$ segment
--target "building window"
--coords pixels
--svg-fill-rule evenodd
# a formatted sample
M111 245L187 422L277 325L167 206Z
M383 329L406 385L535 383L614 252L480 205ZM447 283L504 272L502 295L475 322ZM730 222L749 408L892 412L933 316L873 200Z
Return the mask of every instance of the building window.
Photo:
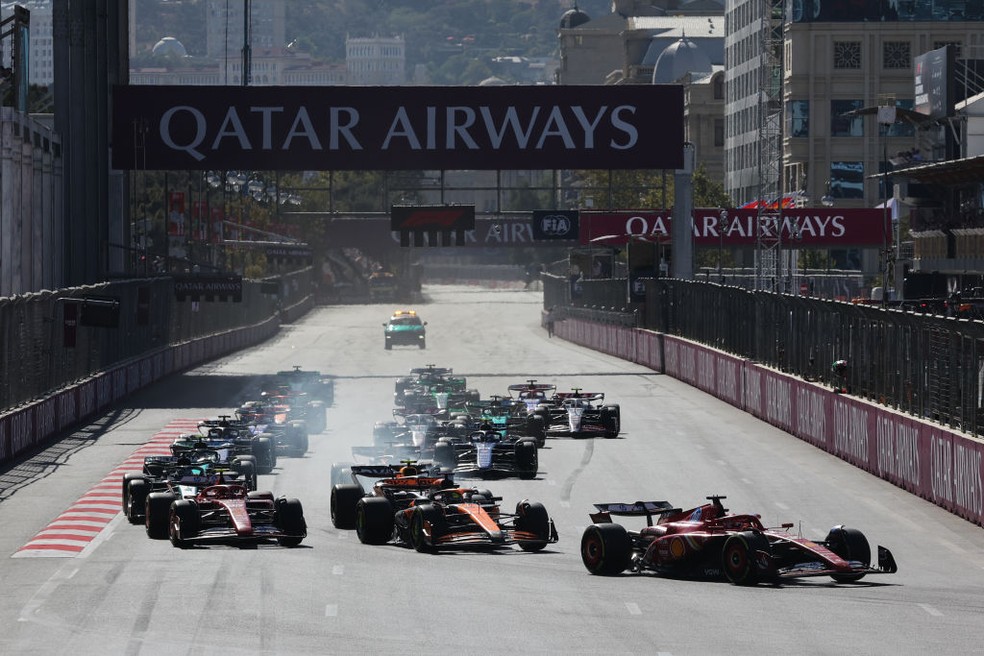
M714 78L713 85L713 96L715 100L720 100L724 99L724 74L719 74Z
M714 119L714 147L723 147L725 142L724 134L725 130L724 119Z
M859 161L835 161L831 163L830 176L830 195L835 198L848 199L864 199L864 178L863 163Z
M883 43L883 68L897 70L911 68L911 44L907 41L887 41Z
M832 137L858 137L863 136L863 117L859 115L849 116L845 115L853 110L858 110L862 108L862 100L830 100L831 114L830 133Z
M809 137L809 100L794 100L788 102L786 115L788 120L787 129L787 134L791 137Z
M861 69L861 42L857 41L838 41L834 43L834 69Z

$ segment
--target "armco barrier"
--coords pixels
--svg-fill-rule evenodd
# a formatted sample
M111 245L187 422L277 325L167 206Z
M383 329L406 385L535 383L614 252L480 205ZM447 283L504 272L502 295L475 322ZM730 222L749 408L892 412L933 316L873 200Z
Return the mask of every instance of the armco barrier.
M803 380L711 348L647 330L595 323L579 319L566 319L555 323L555 336L642 365L682 380L862 469L974 523L984 526L984 441L863 400L835 392L819 384Z
M168 347L121 364L24 406L0 415L0 463L6 462L47 442L62 431L82 421L91 419L110 406L142 388L166 376L230 352L261 342L276 333L280 325L278 317L270 317L260 323L215 334ZM298 316L302 309L310 306L302 302L291 308L291 316Z

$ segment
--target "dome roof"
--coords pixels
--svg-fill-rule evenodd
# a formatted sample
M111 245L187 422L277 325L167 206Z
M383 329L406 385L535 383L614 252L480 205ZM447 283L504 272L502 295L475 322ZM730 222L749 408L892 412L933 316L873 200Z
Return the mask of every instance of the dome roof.
M712 64L706 53L693 41L684 36L680 40L667 47L659 56L655 65L652 80L652 84L667 84L676 82L689 73L694 74L708 74L712 72Z
M187 57L187 53L182 43L173 37L164 37L153 46L152 53L156 56L168 56Z
M479 82L478 86L502 86L507 84L506 81L496 76L491 76Z
M573 8L564 13L559 24L561 29L568 29L577 27L591 20L590 16L586 13L580 10L576 4Z

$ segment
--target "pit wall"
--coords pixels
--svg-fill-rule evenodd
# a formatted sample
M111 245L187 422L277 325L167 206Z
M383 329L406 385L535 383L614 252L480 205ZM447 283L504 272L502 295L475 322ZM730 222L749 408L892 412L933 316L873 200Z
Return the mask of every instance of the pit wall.
M838 394L822 385L800 379L697 343L643 329L600 324L578 319L567 319L555 323L555 335L582 346L649 367L698 388L860 468L976 524L984 527L984 442L980 439L843 394Z
M54 441L72 427L93 420L109 408L141 389L171 374L183 371L227 354L258 344L277 333L282 321L289 322L299 318L313 307L312 297L306 296L282 309L279 316L273 316L252 325L229 330L165 347L106 370L10 411L0 414L0 466Z

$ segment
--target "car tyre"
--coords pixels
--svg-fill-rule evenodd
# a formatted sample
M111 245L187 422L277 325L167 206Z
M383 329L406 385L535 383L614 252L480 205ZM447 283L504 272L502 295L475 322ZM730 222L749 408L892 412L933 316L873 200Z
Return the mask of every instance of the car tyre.
M361 543L375 545L384 544L392 538L394 526L394 511L388 499L381 497L364 497L358 502L356 512L356 530Z
M169 507L168 536L173 546L184 549L192 546L191 538L196 537L200 530L201 518L198 506L194 501L186 499L177 499Z
M722 551L722 568L727 578L732 584L747 586L755 585L761 580L758 561L758 552L772 553L767 537L751 530L730 535L725 541Z
M414 507L409 524L409 540L411 545L417 552L426 553L432 553L436 550L433 545L434 538L439 536L444 522L444 517L440 510L431 503ZM429 523L431 534L429 541L425 533L425 523Z
M861 562L868 566L871 560L871 550L867 539L861 531L843 526L835 526L829 532L824 542L828 548L844 560ZM830 578L839 583L846 583L858 581L864 577L866 573L854 573L850 574L832 574Z
M146 499L151 489L149 482L143 478L132 478L128 483L123 509L130 523L139 523L143 517L145 510Z
M145 506L145 527L147 535L152 539L167 539L171 504L178 498L170 492L152 492L147 496Z
M278 544L285 547L297 547L306 536L306 523L301 502L295 498L280 498L275 503L275 523L285 535L278 538Z
M516 509L517 519L515 523L516 529L534 534L538 538L534 540L521 540L517 543L523 551L536 552L543 550L549 542L551 533L549 516L544 506L540 503L531 503L525 500L518 503Z
M330 501L330 508L331 520L334 527L340 529L352 529L356 527L356 508L359 501L364 495L362 488L355 484L337 484L332 489Z
M515 465L519 473L520 478L526 480L534 479L538 471L538 453L535 441L521 440L515 444L514 459Z
M620 574L629 566L632 554L632 542L631 537L622 525L611 523L589 525L582 535L580 550L583 564L591 574L609 576L614 576Z

